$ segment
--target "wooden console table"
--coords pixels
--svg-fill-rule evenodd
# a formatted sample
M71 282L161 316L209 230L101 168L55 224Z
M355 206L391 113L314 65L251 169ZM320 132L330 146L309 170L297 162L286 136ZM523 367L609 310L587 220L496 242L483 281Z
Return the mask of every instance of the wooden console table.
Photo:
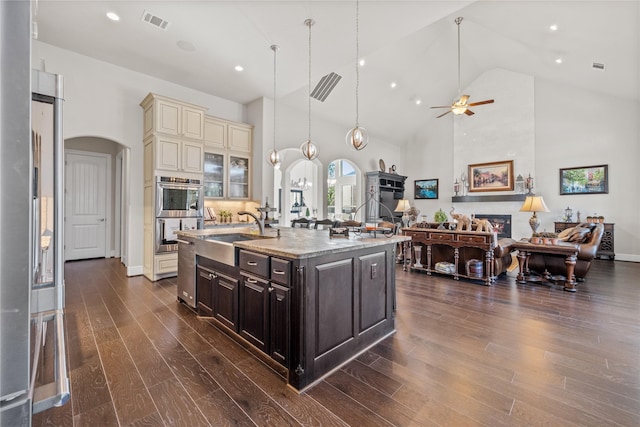
M614 223L604 223L604 230L603 235L596 254L596 257L607 257L612 260L615 259L614 238ZM580 223L574 222L554 222L554 228L556 233L559 233L567 228L574 227Z
M554 245L548 244L534 244L524 241L518 241L511 246L518 251L519 272L517 276L518 283L525 283L532 280L532 276L528 266L529 258L532 253L565 255L566 275L564 290L570 292L576 292L576 281L574 273L578 250L577 245L563 242ZM552 277L546 269L542 277L548 281L552 281Z
M403 229L403 235L411 237L411 241L405 242L405 261L403 269L407 271L407 262L410 269L418 271L424 271L430 275L434 272L448 275L435 269L437 262L448 262L454 264L454 272L450 273L456 281L461 277L477 280L482 280L489 286L495 279L493 268L494 249L497 243L497 236L495 232L485 232L463 231L431 229L412 227ZM466 263L474 258L484 262L482 275L473 275L466 271ZM415 259L410 247L419 245L425 249L420 251L420 259Z

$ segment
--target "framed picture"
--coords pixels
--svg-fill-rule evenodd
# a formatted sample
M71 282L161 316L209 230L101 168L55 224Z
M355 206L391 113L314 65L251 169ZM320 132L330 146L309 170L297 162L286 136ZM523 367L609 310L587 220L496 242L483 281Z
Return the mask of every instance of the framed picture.
M560 169L560 195L577 194L597 194L608 193L608 165L599 165L593 166L566 168Z
M512 160L478 164L470 164L468 168L469 192L507 191L514 190L513 164Z
M414 180L414 199L438 199L438 187L439 179L426 179L424 180Z

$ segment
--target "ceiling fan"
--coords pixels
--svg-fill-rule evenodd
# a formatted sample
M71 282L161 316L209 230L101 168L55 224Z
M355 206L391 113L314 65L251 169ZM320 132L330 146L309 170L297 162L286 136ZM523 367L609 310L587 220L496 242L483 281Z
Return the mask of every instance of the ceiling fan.
M435 118L439 118L449 113L453 113L457 115L464 114L469 116L475 113L468 108L471 107L487 104L494 103L493 99L486 100L472 103L467 103L470 96L468 95L461 95L460 82L460 25L463 19L462 17L458 17L454 21L458 27L457 29L458 33L458 92L459 98L453 102L450 106L437 106L431 107L432 109L439 108L447 108L449 110Z

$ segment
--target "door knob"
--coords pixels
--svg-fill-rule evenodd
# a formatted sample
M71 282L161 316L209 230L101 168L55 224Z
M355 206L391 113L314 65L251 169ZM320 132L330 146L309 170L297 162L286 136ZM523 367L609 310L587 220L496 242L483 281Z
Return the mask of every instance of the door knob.
M99 220L100 222L104 222L105 220L105 218L100 218Z

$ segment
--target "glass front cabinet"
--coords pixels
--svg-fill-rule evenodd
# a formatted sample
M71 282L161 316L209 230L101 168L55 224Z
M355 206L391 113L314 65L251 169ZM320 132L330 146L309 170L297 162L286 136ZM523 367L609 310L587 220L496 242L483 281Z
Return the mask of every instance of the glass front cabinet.
M203 179L204 189L204 197L209 198L223 198L226 196L224 183L225 179L225 155L223 154L212 152L204 152L204 175Z
M250 198L250 156L242 154L220 153L208 149L204 154L204 177L203 181L205 198L240 200L246 200Z
M228 199L249 199L250 192L249 189L249 180L250 160L249 156L229 154L229 190Z

